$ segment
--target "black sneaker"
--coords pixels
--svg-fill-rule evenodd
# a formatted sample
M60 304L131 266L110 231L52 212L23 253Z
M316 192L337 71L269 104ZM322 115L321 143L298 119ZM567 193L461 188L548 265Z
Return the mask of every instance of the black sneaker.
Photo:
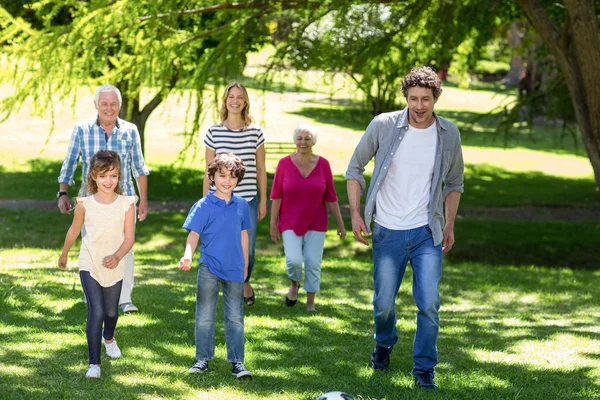
M193 374L198 373L203 373L208 371L208 362L203 360L198 360L188 371L188 372Z
M389 363L390 354L392 350L392 346L388 347L384 347L377 345L374 352L372 354L369 365L373 369L378 370L382 370L384 371L388 369Z
M438 388L434 381L434 372L421 372L423 373L418 373L414 375L414 381L416 386L421 389L426 390L437 390Z
M252 377L252 373L246 369L246 368L242 362L235 362L231 364L233 365L233 367L232 371L232 375L239 379L246 378L250 378Z

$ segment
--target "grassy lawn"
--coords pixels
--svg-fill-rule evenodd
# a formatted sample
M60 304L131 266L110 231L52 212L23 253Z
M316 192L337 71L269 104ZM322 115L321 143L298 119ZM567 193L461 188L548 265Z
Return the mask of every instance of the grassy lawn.
M318 315L308 315L304 309L303 291L298 305L290 309L283 304L287 285L281 246L270 243L266 222L260 224L256 281L257 305L246 308L246 363L255 376L252 381L238 382L231 377L226 355L222 323L218 317L216 358L205 376L190 376L186 372L194 360L195 267L191 274L176 270L176 263L185 242L182 213L155 213L138 225L135 302L143 312L121 316L116 332L124 357L114 361L103 356L103 378L99 381L85 379L87 352L85 333L86 306L82 302L76 266L77 249L72 250L69 270L63 272L54 266L70 218L51 211L0 210L3 223L0 238L0 384L5 398L185 398L216 399L312 399L324 391L343 390L360 399L438 398L443 399L559 399L600 398L600 312L597 306L600 272L533 266L551 260L539 256L547 247L528 255L528 247L536 245L534 239L522 241L539 230L549 236L560 234L563 239L554 243L556 253L576 252L592 254L595 248L592 239L576 248L565 238L598 235L598 224L580 222L558 225L536 222L507 224L503 221L461 220L456 251L446 262L441 289L442 301L437 394L421 393L413 389L410 375L412 338L415 330L415 308L412 301L410 268L397 300L400 339L393 352L390 373L375 373L366 366L373 346L371 258L368 249L337 240L331 230L326 244L322 290L317 299ZM500 229L511 231L516 247L506 248L507 238L494 249L492 242L507 234ZM467 261L462 246L479 251L480 260Z
M124 356L116 361L103 357L102 380L86 380L87 350L84 330L86 314L76 266L77 247L72 250L69 271L54 267L71 218L54 211L0 209L0 398L76 398L313 399L323 392L342 390L360 399L600 399L600 299L598 251L599 221L528 220L464 217L456 222L456 245L446 258L441 288L442 302L437 393L422 393L413 389L410 373L416 309L412 301L410 267L397 300L400 340L394 349L390 373L375 373L366 366L373 347L371 251L349 238L341 243L330 229L324 257L322 291L317 298L318 315L305 313L303 292L296 308L284 306L287 283L282 246L271 243L266 220L259 225L255 282L257 305L246 308L246 364L256 377L252 381L235 382L227 365L220 304L216 357L206 375L190 376L186 372L194 360L195 267L190 274L175 269L184 246L183 212L153 212L137 227L135 303L141 308L140 314L121 316L116 333ZM463 207L600 207L600 196L581 144L550 123L536 128L534 136L519 128L506 137L495 130L497 116L485 114L512 96L508 91L485 85L469 91L448 85L435 109L458 124L461 130L466 164ZM265 91L258 80L248 79L253 113L264 128L269 142L291 142L293 127L310 121L320 131L314 151L330 160L341 205L347 203L343 171L371 116L359 110L356 95L344 81L328 85L324 75L309 72L300 79L286 79ZM82 88L77 105L59 105L56 131L49 136L49 116L30 116L27 110L19 111L1 126L0 199L55 200L56 182L74 121L93 116L92 93ZM146 157L152 171L149 181L149 200L193 202L201 196L203 146L191 147L179 158L186 130L186 93L176 93L158 108L148 122ZM207 109L205 123L195 138L200 144L204 130L215 120L214 110ZM269 183L280 155L268 157Z

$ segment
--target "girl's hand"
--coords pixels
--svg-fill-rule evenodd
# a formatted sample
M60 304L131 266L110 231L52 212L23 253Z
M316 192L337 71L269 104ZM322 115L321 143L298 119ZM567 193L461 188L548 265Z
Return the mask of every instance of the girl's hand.
M189 271L191 268L191 261L193 261L189 258L182 257L180 260L178 268L183 271Z
M113 254L113 255L106 256L103 260L103 266L109 269L115 269L118 265L120 260Z
M61 255L59 258L58 263L58 267L61 269L65 269L67 266L67 256L65 255Z

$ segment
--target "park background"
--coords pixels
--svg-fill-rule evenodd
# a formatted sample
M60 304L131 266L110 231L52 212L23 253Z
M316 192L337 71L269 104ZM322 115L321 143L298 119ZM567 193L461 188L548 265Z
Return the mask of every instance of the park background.
M497 47L508 40L500 34L492 35L474 64L459 57L477 52L474 46L455 50L454 65L435 110L460 125L466 166L465 189L456 226L456 247L445 257L439 346L438 393L415 392L410 374L415 312L409 267L397 300L400 341L393 351L391 371L382 375L366 366L373 346L371 252L348 238L342 243L329 231L324 258L322 291L317 297L318 315L308 315L302 306L285 308L286 280L282 247L269 241L268 218L259 224L255 285L257 305L246 308L246 363L256 378L241 383L230 377L221 325L217 332L217 353L209 374L190 377L186 372L194 358L195 273L178 272L176 266L187 236L181 226L190 205L200 197L204 163L202 141L205 129L217 120L215 105L225 81L237 78L249 88L253 115L266 132L269 183L278 160L292 147L292 131L297 125L309 122L318 128L318 142L313 151L331 161L341 206L347 205L343 174L353 150L374 113L375 103L348 73L310 65L305 71L295 65L267 76L265 72L277 48L267 42L245 54L240 70L207 75L199 98L195 87L172 87L145 121L145 156L151 170L149 182L150 215L137 227L135 301L142 312L120 317L117 335L125 356L117 361L103 357L103 378L99 381L86 380L85 306L82 302L76 267L77 248L72 249L69 271L59 271L55 265L71 218L56 211L57 178L74 122L94 116L93 84L76 86L63 97L59 89L48 101L31 96L15 106L0 127L0 367L2 398L109 398L312 399L325 392L341 389L359 399L439 398L444 399L551 399L600 398L599 290L597 252L600 234L600 194L568 100L559 99L559 108L571 110L558 118L543 84L536 97L518 96L518 87L506 85L506 78L482 83L493 74L507 76L516 51ZM3 75L1 99L9 99L23 87ZM148 84L137 93L141 107L151 101L161 89ZM522 68L548 56L533 39L537 53L525 52ZM11 53L4 35L3 67L10 67ZM200 119L193 119L198 99L203 98ZM531 27L521 29L523 37L536 36ZM402 108L402 99L397 97L387 107ZM547 72L549 83L561 74Z

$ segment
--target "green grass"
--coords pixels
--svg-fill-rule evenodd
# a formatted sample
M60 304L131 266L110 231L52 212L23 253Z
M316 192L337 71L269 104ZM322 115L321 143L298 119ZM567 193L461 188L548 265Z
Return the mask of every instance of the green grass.
M237 382L229 374L219 305L216 358L205 376L189 376L186 371L194 361L195 267L191 273L178 272L176 264L184 245L186 233L180 227L186 215L179 213L154 213L138 225L136 245L136 276L135 301L142 313L121 316L116 333L124 356L116 361L103 357L103 378L96 382L85 378L87 355L85 336L86 305L82 304L76 264L77 248L72 249L69 271L60 271L54 264L71 217L51 211L21 210L0 210L0 384L4 398L199 398L222 399L312 399L324 392L341 389L360 399L557 399L600 398L600 337L597 282L600 272L538 267L548 261L541 255L553 235L591 237L578 248L573 248L574 240L558 240L554 245L558 253L595 253L592 237L599 229L591 223L552 224L532 221L525 223L463 218L457 229L457 246L445 261L442 285L441 331L438 343L440 360L437 381L441 388L436 394L417 392L412 386L410 375L412 338L415 330L415 309L411 294L411 273L407 273L397 300L400 339L393 352L389 373L374 373L366 365L373 346L371 258L369 251L348 240L342 244L330 230L324 257L322 290L317 297L318 315L308 315L304 309L304 294L294 309L283 305L287 282L281 245L276 246L267 239L268 224L259 224L258 257L254 283L257 305L246 308L246 363L255 375L252 381ZM504 235L517 241L512 255L499 256L492 244ZM541 234L540 251L525 256ZM470 261L460 252L479 252L479 260ZM498 247L506 246L509 239L505 237Z
M185 242L184 213L153 212L137 226L135 302L143 312L120 317L117 335L125 357L116 361L104 359L102 381L85 380L87 351L84 331L86 314L76 269L77 247L71 251L71 269L63 272L54 266L71 219L55 211L0 209L0 398L110 398L313 399L322 392L342 389L360 399L600 399L600 323L597 248L600 226L598 220L578 221L528 220L463 217L456 222L456 244L444 262L438 379L441 390L434 394L414 391L409 373L415 316L409 268L397 299L400 340L392 355L392 368L388 374L375 373L366 366L373 345L371 251L350 238L342 243L330 229L324 257L322 291L317 298L318 315L307 315L303 303L288 309L283 302L286 290L283 249L270 241L267 221L260 223L257 245L258 258L254 280L258 304L246 309L246 361L256 378L246 382L233 381L227 364L221 315L218 320L216 357L209 374L191 377L186 372L194 358L195 271L186 274L175 269ZM485 114L513 93L499 85L477 84L469 92L448 85L435 109L458 124L462 134L466 164L463 207L599 207L600 196L581 146L550 123L536 128L533 136L518 128L508 137L495 132L497 116ZM298 121L315 123L320 131L317 151L331 161L341 205L348 204L343 173L349 157L371 117L368 112L358 110L356 96L343 80L332 87L321 73L305 73L299 81L284 77L265 91L258 80L248 79L255 117L265 125L269 141L287 141ZM24 112L5 123L3 132L23 131L22 140L5 140L7 147L0 162L0 199L53 200L69 133L55 133L45 146L47 121L34 119ZM202 167L199 155L180 166L173 166L182 144L182 106L172 96L148 122L147 160L152 171L149 181L149 200L193 202L201 196ZM88 118L89 110L78 104L78 115ZM276 160L268 159L269 183ZM189 149L188 157L202 149Z
M541 205L557 206L600 205L600 193L597 189L593 180L588 178L575 178L550 175L535 171L515 172L486 164L467 164L465 172L465 193L461 199L461 204L465 206L499 207ZM16 199L53 200L57 189L57 179L62 162L34 159L29 161L24 170L7 170L0 167L0 199ZM160 165L152 167L149 182L149 199L157 201L183 201L194 202L201 197L203 171L199 169ZM348 204L344 175L335 175L335 184L340 203L344 205ZM70 189L71 196L78 192L76 186ZM78 182L81 173L79 168L76 174ZM267 181L272 182L271 172Z

